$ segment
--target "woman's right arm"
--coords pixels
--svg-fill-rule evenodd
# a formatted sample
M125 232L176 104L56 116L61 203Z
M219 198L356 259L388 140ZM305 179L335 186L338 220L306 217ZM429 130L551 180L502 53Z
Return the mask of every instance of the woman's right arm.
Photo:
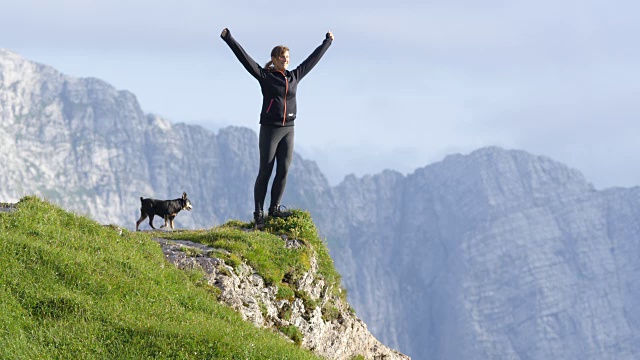
M221 38L226 42L238 59L249 73L257 79L260 80L263 70L261 66L250 57L240 45L231 35L229 30L226 27L221 34Z

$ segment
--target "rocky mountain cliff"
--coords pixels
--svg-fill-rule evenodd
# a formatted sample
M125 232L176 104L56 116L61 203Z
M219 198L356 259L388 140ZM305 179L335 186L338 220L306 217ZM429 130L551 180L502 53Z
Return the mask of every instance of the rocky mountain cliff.
M640 251L640 188L597 191L578 172L547 158L533 156L524 152L485 148L465 156L454 155L405 177L391 171L361 179L349 178L335 189L336 196L344 200L342 219L348 219L343 229L325 225L329 237L335 239L334 252L347 288L357 287L350 299L372 331L390 344L419 359L552 358L634 359L639 356L638 301L638 255ZM384 295L391 292L403 295L390 299Z
M418 359L553 358L631 359L640 356L639 305L640 295L638 256L640 252L640 188L596 190L578 172L548 158L497 148L485 148L467 155L453 155L406 176L392 170L360 178L350 176L332 188L314 163L295 155L283 204L309 210L328 242L352 304L372 332L386 344ZM144 114L132 93L117 90L100 80L70 78L48 67L30 62L8 51L0 50L0 201L12 202L26 194L37 194L104 223L113 223L130 228L138 217L139 197L176 198L186 190L195 210L176 217L177 227L211 227L232 218L249 219L252 209L252 190L257 170L257 135L250 129L231 127L214 134L198 126L173 124L157 116Z

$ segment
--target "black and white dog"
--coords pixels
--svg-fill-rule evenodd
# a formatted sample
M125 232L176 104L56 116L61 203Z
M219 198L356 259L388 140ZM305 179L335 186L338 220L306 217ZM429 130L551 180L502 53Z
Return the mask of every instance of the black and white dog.
M141 214L139 219L136 223L136 231L139 231L139 225L149 216L149 224L151 228L156 229L153 224L153 220L155 215L162 217L164 220L164 224L160 228L167 227L168 224L173 231L174 227L174 220L177 214L183 209L189 211L192 209L192 205L185 192L183 192L182 198L171 200L160 200L141 197L141 209L140 207Z

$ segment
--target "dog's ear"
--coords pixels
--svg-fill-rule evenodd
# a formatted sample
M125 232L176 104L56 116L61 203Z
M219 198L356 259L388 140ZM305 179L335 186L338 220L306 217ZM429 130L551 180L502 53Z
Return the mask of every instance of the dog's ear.
M187 193L185 192L183 192L183 199L187 199Z

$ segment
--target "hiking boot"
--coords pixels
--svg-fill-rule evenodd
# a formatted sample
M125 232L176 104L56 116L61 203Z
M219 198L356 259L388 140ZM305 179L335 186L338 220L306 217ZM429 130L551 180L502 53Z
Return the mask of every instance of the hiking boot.
M286 218L292 215L292 212L286 210L286 207L282 205L274 205L269 208L269 216L273 217Z
M253 212L255 224L255 228L260 229L264 228L265 224L264 214L262 210L258 211Z

